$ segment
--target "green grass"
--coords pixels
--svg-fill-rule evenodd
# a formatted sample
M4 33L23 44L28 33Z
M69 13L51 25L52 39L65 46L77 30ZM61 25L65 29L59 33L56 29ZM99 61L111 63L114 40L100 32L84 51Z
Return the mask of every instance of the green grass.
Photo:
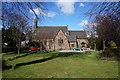
M2 75L4 79L5 78L117 78L118 76L118 62L113 62L103 61L96 59L97 53L94 53L86 55L83 53L60 53L61 55L59 57L53 58L44 62L40 62L33 64L26 65L20 66L15 69L4 70ZM38 60L45 58L51 57L54 53L55 54L59 52L49 52L51 53L47 53L33 54L23 57L16 59L12 61L8 61L9 64L12 65L18 64L21 63L25 63ZM11 55L4 55L3 58L4 59L8 58L9 56L11 57L15 55L11 54L13 55L9 54ZM5 57L6 56L8 57Z

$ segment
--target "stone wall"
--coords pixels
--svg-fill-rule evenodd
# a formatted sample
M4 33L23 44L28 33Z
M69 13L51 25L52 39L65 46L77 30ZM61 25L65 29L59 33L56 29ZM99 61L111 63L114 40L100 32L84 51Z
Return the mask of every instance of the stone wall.
M40 46L41 50L44 46L45 51L46 50L54 50L55 47L55 50L71 50L74 48L72 47L77 47L77 45L78 43L79 48L82 42L86 43L85 44L85 47L83 49L85 50L87 47L88 41L87 37L86 39L77 39L77 43L76 42L71 42L69 44L67 38L61 29L56 36L55 38L55 42L54 43L54 39L48 39L34 40L36 39L32 40L35 41L39 43L42 42L42 46ZM46 40L46 44L45 42Z
M60 30L55 38L55 50L69 50L70 48L69 49L69 44L67 39L62 30Z
M54 50L54 39L45 39L43 42L44 47L45 45L46 50ZM46 40L46 45L45 43Z
M42 45L44 45L39 47L42 49L42 47L46 48L44 49L46 50L54 50L54 47L56 51L57 50L69 50L70 49L68 41L66 37L62 31L61 29L56 36L55 38L55 42L54 44L54 39L46 39L36 40L32 40L38 42L38 43L42 42ZM61 44L59 43L61 39L62 43ZM45 42L46 40L46 44ZM55 43L55 46L54 45Z
M89 39L77 39L78 45L79 47L81 43L84 42L85 44L84 50L85 49L87 48L88 40Z
M38 40L32 40L39 43L40 47L41 51L43 47L45 50L54 50L54 39L42 39Z
M70 49L71 50L74 48L72 47L77 47L76 42L71 42L69 43Z

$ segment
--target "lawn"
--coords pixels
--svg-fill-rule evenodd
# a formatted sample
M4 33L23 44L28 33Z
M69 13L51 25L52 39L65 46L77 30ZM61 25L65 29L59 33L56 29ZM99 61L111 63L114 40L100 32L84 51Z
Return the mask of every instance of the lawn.
M9 65L14 65L18 64L18 65L15 69L11 69L5 70L1 73L4 73L2 74L3 78L118 78L118 62L112 62L104 61L96 59L97 54L98 56L97 52L93 52L92 54L87 54L87 55L83 53L62 53L56 54L59 52L51 52L49 53L39 53L31 54L27 56L16 59L8 62ZM7 59L9 57L15 56L15 54L6 54L8 55L3 55L3 59ZM51 57L52 56L54 57Z

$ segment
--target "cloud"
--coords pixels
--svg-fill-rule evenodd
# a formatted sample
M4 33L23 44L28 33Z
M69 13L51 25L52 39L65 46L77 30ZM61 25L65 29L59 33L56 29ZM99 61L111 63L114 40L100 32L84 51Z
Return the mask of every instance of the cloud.
M85 26L89 25L89 22L86 20L81 20L83 21L79 24L77 25L81 26Z
M82 3L80 3L80 7L84 7L84 4Z
M35 8L37 9L33 9L36 13L37 15L41 14L45 16L52 17L53 17L57 14L56 13L51 11L47 13L43 12L40 8ZM30 9L30 13L34 14L35 13L31 10ZM34 19L34 16L33 17Z
M40 14L45 15L47 14L40 9L41 8L35 8L37 9L33 9L37 15ZM35 13L31 10L30 9L30 13L34 14Z
M90 23L86 20L82 20L82 22L77 25L84 27L87 26L89 28L93 28L97 27L97 23Z
M74 6L75 2L79 1L77 0L72 1L74 0L57 0L59 1L55 4L59 7L57 8L60 8L61 12L62 12L67 15L73 14L74 12L74 8L75 10Z
M97 23L93 23L91 24L89 23L88 27L91 28L96 28L97 27Z
M81 29L81 31L84 31L84 29Z
M53 17L57 14L55 12L51 12L51 11L47 13L47 16L49 17Z

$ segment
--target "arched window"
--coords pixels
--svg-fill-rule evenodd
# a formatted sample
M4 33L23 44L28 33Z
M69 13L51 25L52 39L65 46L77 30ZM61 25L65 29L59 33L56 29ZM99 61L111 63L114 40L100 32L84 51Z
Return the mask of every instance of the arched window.
M45 39L44 41L44 45L47 45L47 41Z
M49 49L51 49L53 43L52 40L49 40Z
M63 42L63 39L59 38L61 39L58 39L58 45L61 46L62 46Z

